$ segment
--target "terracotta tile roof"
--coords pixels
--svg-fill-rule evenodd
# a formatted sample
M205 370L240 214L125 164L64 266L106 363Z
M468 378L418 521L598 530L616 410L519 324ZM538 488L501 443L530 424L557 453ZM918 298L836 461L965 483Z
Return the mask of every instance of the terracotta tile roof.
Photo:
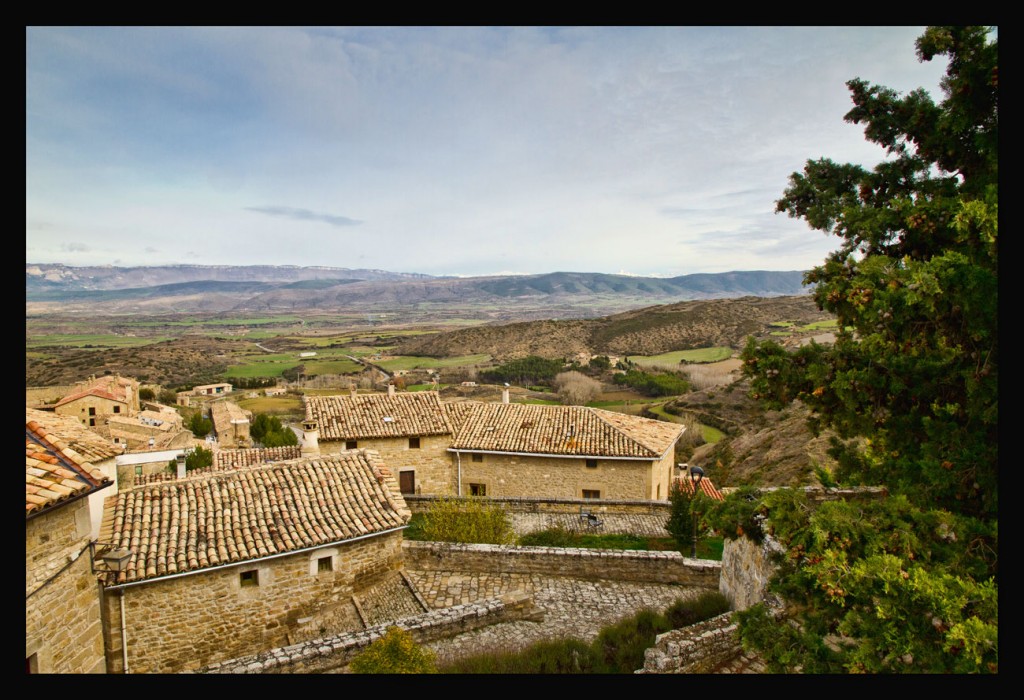
M88 396L94 396L127 404L129 402L124 396L117 396L105 390L97 388L91 388L64 397L53 406L59 407L68 403L82 398Z
M465 411L451 445L452 449L563 455L655 459L662 457L676 442L684 429L681 425L581 406L555 406L495 403L478 403L467 409L453 408L453 417L460 411Z
M724 501L724 495L715 487L710 478L705 476L700 479L699 486L700 491L705 495L715 500ZM691 495L694 493L694 480L688 476L683 476L677 477L676 481L684 492Z
M100 539L117 547L127 547L135 553L116 583L126 583L266 557L387 531L405 525L411 515L394 477L373 450L358 450L336 455L305 458L255 467L212 473L124 490L106 500Z
M241 449L223 449L214 451L212 469L217 470L235 469L245 467L257 466L266 463L296 459L301 456L301 445Z
M437 435L449 434L453 431L447 420L437 392L424 391L394 394L358 394L354 396L305 396L306 420L316 420L319 428L318 439L322 441L354 439Z
M110 485L112 481L67 444L57 433L51 432L34 420L26 420L26 516L30 517L64 502L76 496L83 496Z
M47 432L58 436L64 444L72 449L88 462L98 463L122 454L122 448L105 439L96 432L85 427L74 417L57 414L51 411L42 411L26 407L26 422L34 421Z

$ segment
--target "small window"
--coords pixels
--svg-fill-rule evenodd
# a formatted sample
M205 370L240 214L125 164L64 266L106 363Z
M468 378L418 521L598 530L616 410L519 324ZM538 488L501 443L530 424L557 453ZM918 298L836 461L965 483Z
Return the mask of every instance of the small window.
M88 415L92 416L96 415L96 408L94 407L89 407L88 410Z
M486 485L478 483L469 483L470 491L470 496L486 496Z
M351 450L353 449L357 449L357 440L345 440L345 449Z
M410 449L420 449L420 437L410 437L408 442Z
M90 418L88 423L90 427L94 427L96 425L95 418Z
M584 489L582 492L583 499L600 499L600 490L588 490Z
M598 460L596 459L586 459L585 462L585 466L588 468L597 468L598 464Z
M317 562L317 566L318 572L329 572L333 571L333 558L329 556L319 558Z
M117 414L121 412L120 411L121 407L119 405L115 405L114 407L113 405L113 413Z
M255 586L259 586L258 575L258 570L250 570L248 571L244 571L240 573L240 584L242 587Z
M484 460L483 454L475 453L474 452L471 456L471 461L474 462L478 463L482 463Z

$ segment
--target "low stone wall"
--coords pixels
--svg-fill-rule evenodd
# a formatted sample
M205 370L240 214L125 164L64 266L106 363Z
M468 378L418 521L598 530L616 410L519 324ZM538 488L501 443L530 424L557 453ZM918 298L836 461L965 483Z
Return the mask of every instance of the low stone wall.
M403 541L403 553L406 566L410 569L428 571L461 571L483 573L539 574L589 580L609 580L682 585L718 591L722 562L689 558L676 551L651 551L533 547Z
M736 634L737 627L733 620L732 611L687 627L669 631L656 637L655 646L646 650L643 669L637 670L636 674L694 674L707 673L740 654L742 650Z
M522 498L507 497L503 498L487 498L489 502L503 506L509 513L578 514L581 508L600 514L654 514L668 516L671 511L671 504L666 501L637 500L534 498ZM444 497L439 496L403 494L407 504L413 513L426 512L432 503Z
M256 674L341 673L356 655L374 641L382 637L390 626L397 626L409 632L417 643L421 644L495 624L523 620L539 620L542 614L534 605L532 597L524 594L512 594L502 597L471 604L455 606L371 627L366 630L313 640L211 665L194 672L205 674Z

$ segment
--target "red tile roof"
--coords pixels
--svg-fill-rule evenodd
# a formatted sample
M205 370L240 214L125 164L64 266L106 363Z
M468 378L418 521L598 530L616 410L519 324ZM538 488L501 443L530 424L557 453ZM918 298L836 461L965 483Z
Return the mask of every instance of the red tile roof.
M494 403L477 403L470 407L460 406L451 410L461 413L461 421L456 430L451 446L455 450L509 452L571 456L612 457L642 459L659 459L672 448L685 429L682 425L581 406L558 406Z
M30 517L68 501L77 496L87 495L111 484L110 479L69 446L58 434L50 432L36 421L26 420L26 516Z
M404 526L411 516L395 479L374 450L357 450L342 454L305 458L267 465L186 477L176 481L144 485L123 491L107 499L99 540L134 551L126 572L119 574L118 584L188 572L346 541L354 538L381 533Z
M703 476L699 482L699 488L701 493L715 500L721 501L725 500L723 494L715 487L710 478ZM688 475L677 477L677 482L684 492L691 495L695 492L693 480Z
M430 391L394 394L358 394L354 396L305 396L306 419L316 421L319 429L318 436L319 441L437 435L450 434L452 430L448 422L437 393Z

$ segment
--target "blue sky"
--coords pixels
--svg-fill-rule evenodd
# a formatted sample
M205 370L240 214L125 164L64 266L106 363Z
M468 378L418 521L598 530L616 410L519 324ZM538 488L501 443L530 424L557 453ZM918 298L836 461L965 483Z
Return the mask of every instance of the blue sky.
M863 128L842 121L851 104L845 81L857 77L904 92L923 87L938 100L945 60L920 63L913 46L924 27L754 27L207 27L28 27L26 33L26 262L78 265L316 265L462 276L569 271L668 276L741 270L804 270L820 263L838 241L773 210L792 173L819 156L872 166L886 155L863 138Z

